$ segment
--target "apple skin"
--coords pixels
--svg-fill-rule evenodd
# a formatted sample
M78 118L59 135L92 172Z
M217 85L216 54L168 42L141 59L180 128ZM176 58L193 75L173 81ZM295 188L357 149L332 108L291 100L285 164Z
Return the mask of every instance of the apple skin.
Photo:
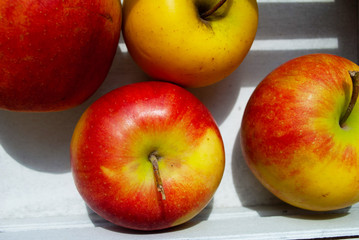
M37 111L42 112L64 110L79 105L94 93L104 80L111 66L117 47L120 35L121 23L121 5L119 0L45 0L1 0L0 6L0 109L19 111Z
M352 205L359 201L359 108L357 104L343 127L339 126L339 120L346 110L352 93L352 82L348 71L358 71L359 67L351 61L338 56L326 54L312 54L299 57L289 61L280 66L270 73L256 88L247 104L242 120L240 137L243 154L248 166L263 185L279 198L292 205L305 209L316 211L323 211L341 209Z
M173 84L157 81L148 81L132 84L118 88L105 95L92 104L84 113L76 126L71 143L71 162L73 175L78 191L90 208L105 219L123 227L140 230L156 230L171 227L188 221L197 214L208 204L220 183L223 174L225 161L223 142L218 128L208 109L196 98L186 90ZM158 164L167 200L162 200L161 195L157 190L153 168L148 158L155 151L160 157Z
M254 40L258 23L258 8L255 0L229 0L210 17L206 21L200 18L198 9L209 9L216 4L219 0L209 0L205 1L191 0L183 1L175 0L171 1L161 0L152 1L142 0L123 0L123 36L129 52L134 60L147 74L155 79L173 82L184 87L203 87L219 81L231 74L240 64L247 54Z

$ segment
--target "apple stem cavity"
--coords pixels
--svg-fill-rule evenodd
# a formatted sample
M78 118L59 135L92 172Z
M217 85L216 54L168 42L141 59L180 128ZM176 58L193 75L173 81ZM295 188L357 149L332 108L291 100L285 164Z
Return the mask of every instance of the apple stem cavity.
M205 19L210 16L218 9L227 1L225 0L220 0L214 7L208 10L201 14L200 15L201 18L204 19Z
M155 178L157 186L157 190L161 193L162 199L162 200L166 200L166 197L161 178L159 169L158 162L160 158L157 154L157 152L155 151L151 153L148 158L151 163L153 167Z
M352 96L347 109L345 113L340 120L339 125L343 128L346 121L350 115L357 101L358 96L359 92L359 71L349 71L350 76L352 80L353 88Z

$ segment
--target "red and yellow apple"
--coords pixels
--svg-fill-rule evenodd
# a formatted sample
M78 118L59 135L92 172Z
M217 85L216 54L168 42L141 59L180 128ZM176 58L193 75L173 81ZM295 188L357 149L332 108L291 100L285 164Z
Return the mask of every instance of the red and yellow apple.
M352 97L352 91L356 96L357 87L353 88L352 78L349 71L359 71L359 67L352 62L342 57L326 54L310 54L293 59L283 64L270 73L256 88L248 102L243 116L240 135L242 151L250 169L263 185L279 198L292 205L305 209L320 211L332 210L344 208L352 205L359 201L359 105L354 105L351 114L348 110Z
M95 92L104 80L108 72L117 49L121 26L121 5L119 0L25 0L0 0L0 109L19 111L57 111L67 109L79 105Z
M183 223L191 219L203 209L211 199L220 183L223 174L225 159L223 142L218 128L208 109L195 97L188 91L174 84L156 81L148 81L120 87L106 94L92 104L83 114L76 126L71 143L71 162L73 175L78 191L90 208L104 218L118 225L128 228L142 230L152 230L163 229Z
M203 14L215 7L220 0L188 0L184 1L174 0L170 1L162 0L151 1L143 0L123 0L123 36L129 52L135 61L147 74L156 79L170 81L185 87L200 87L210 85L223 79L232 73L241 63L249 51L255 37L258 21L258 8L255 0L229 0L224 3L212 14L205 18Z

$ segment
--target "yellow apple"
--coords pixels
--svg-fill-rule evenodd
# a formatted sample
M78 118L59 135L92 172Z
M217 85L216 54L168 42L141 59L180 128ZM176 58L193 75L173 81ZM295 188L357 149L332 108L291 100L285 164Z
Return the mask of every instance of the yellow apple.
M184 1L174 0L170 1L162 0L151 1L145 0L124 0L123 7L123 36L129 52L135 61L147 74L156 79L170 81L186 87L199 87L209 85L219 81L231 74L240 64L247 54L255 37L258 21L258 8L255 0L228 0L210 16L204 18L203 13L213 8L220 0L190 0Z

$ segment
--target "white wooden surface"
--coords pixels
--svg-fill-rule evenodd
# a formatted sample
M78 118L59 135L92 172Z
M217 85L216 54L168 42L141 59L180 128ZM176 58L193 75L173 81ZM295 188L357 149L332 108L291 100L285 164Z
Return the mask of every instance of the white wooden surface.
M71 110L55 113L19 113L0 111L0 239L136 239L140 238L149 239L290 239L347 236L359 236L359 208L358 204L346 209L330 213L319 214L297 209L284 204L262 187L245 165L239 145L239 134L241 119L246 103L255 86L271 71L280 64L292 58L309 53L323 52L340 55L358 63L358 0L259 0L259 26L257 36L250 52L240 67L229 77L217 84L199 89L190 89L211 111L221 130L226 149L226 168L222 182L213 200L203 212L191 221L176 228L149 234L127 230L114 226L100 218L86 207L73 184L69 160L69 144L74 126L82 113L93 101L114 88L131 83L150 79L134 63L128 53L122 39L108 77L98 91L84 104Z

